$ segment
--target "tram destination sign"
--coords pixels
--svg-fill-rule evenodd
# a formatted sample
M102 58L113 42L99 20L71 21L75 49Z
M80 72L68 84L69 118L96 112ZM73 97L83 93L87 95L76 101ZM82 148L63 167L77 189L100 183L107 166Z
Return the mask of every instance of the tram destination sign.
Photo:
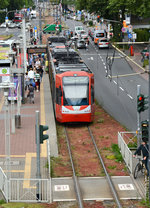
M37 47L39 48L35 47L34 47L32 48L27 48L27 52L28 54L32 54L37 53L37 54L42 53L40 54L44 53L47 53L47 51L46 47L41 48L43 47Z

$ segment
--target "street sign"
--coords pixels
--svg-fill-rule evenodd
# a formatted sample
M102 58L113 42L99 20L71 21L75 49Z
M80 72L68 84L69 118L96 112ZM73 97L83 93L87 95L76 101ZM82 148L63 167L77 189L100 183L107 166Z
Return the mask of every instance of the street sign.
M137 33L132 33L132 37L133 39L137 39Z
M130 33L128 33L128 38L131 39L132 38L132 34Z
M37 40L37 27L35 25L34 30L34 35Z
M8 17L6 15L5 20L5 22L8 23Z
M132 25L128 25L128 29L130 33L133 31L133 26Z
M127 31L127 28L126 27L122 27L121 31L124 33L128 32Z

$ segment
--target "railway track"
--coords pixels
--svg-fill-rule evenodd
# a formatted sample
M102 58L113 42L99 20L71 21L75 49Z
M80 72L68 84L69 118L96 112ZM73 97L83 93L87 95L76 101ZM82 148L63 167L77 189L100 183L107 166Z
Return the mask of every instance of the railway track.
M75 187L76 198L78 203L79 208L83 208L83 199L82 194L78 180L77 174L76 171L76 167L75 162L73 158L74 158L73 152L71 146L70 135L69 137L68 128L70 127L65 126L65 132L67 144L69 155L71 163L73 174L74 187ZM108 173L103 160L99 150L98 148L95 140L91 130L89 126L87 126L88 131L89 135L89 140L91 140L95 149L97 156L98 159L100 163L103 168L104 172L106 176L107 181L112 194L118 208L122 208L122 206L119 199L118 194L115 188L113 181L112 182L111 178ZM80 128L76 128L76 130L78 129Z

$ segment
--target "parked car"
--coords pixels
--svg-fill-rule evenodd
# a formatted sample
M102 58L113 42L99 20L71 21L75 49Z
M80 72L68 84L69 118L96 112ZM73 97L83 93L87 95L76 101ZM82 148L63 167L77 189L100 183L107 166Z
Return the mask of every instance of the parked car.
M107 38L102 38L97 41L97 46L98 44L99 49L102 48L109 48L109 42Z
M7 22L9 28L13 28L17 27L16 23L15 23L10 20ZM6 22L5 22L1 24L0 27L1 28L6 28Z
M17 24L11 21L10 20L8 27L11 28L17 28L18 27Z
M6 22L5 22L1 24L0 27L1 28L6 28Z
M86 44L84 39L78 39L76 43L77 49L81 49L86 48Z
M87 42L89 45L89 38L87 33L83 30L82 31L78 31L77 33L77 37L81 39L84 39L86 43Z

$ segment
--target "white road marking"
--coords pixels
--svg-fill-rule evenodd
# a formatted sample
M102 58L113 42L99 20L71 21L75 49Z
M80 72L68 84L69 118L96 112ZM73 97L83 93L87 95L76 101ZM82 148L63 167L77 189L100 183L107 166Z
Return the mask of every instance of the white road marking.
M117 82L113 80L114 83L117 84Z
M129 94L126 95L132 99L134 98Z
M123 91L125 90L121 87L118 87Z

